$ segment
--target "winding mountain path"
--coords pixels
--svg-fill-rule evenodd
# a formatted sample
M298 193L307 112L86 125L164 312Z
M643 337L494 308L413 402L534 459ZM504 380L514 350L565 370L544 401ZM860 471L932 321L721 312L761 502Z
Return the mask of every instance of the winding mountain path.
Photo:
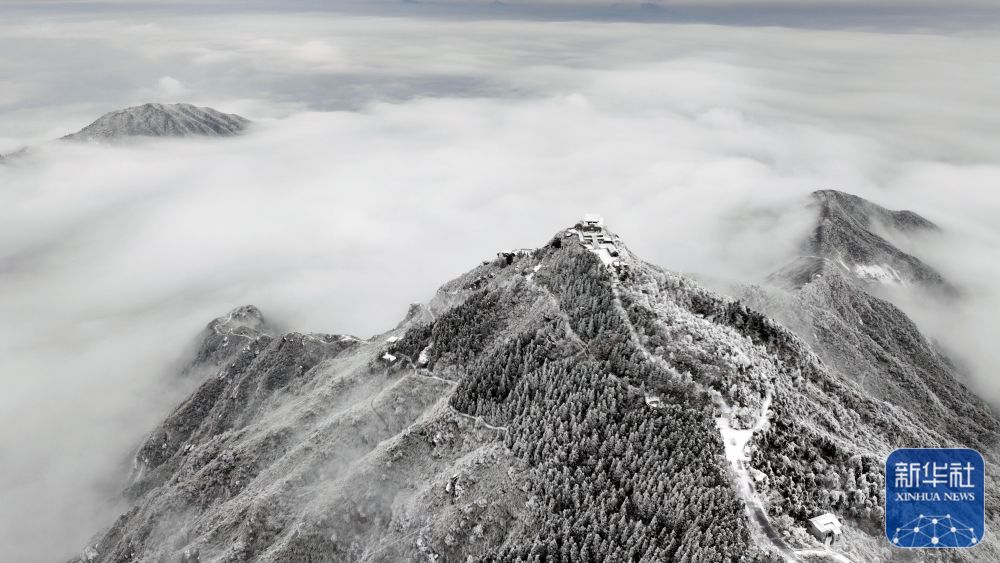
M826 557L841 563L853 563L850 559L829 549L792 549L774 528L758 495L750 469L747 448L755 433L767 427L772 395L769 390L761 406L761 413L751 429L733 429L730 420L731 409L724 404L723 414L716 421L723 439L725 454L732 466L735 476L735 489L745 504L750 522L759 545L769 545L788 562L801 562L800 556Z
M723 400L723 414L716 420L723 442L725 455L732 467L735 477L734 487L740 497L745 503L748 519L751 524L753 533L759 545L768 545L781 555L786 561L799 562L798 558L792 550L773 527L762 504L757 496L749 466L749 457L746 449L754 434L767 426L772 396L770 390L763 400L759 417L750 429L734 429L730 421L731 409Z

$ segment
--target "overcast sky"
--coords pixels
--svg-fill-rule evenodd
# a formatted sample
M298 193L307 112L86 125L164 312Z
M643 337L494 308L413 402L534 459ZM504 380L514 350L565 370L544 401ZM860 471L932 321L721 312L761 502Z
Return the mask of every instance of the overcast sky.
M0 3L0 154L30 145L29 152L0 168L0 543L13 561L49 561L69 555L114 514L107 502L121 486L119 469L136 443L186 391L168 377L193 337L210 319L247 302L296 330L371 335L396 325L411 301L428 300L437 286L505 248L536 246L586 212L601 212L637 254L666 268L756 280L790 257L812 218L800 210L810 190L833 187L922 213L949 228L949 237L924 248L927 259L968 290L972 300L950 312L912 310L929 333L949 341L975 369L977 388L997 398L991 353L996 331L1000 152L1000 37L984 9L915 8L900 0L848 11L794 1L795 7L718 10L595 12L575 5L556 11L492 6L474 10L391 4L345 5L306 14L288 7L318 8L318 3L254 3L239 10L222 2L136 8L88 3ZM254 119L250 133L235 139L143 142L128 146L89 146L50 142L113 109L149 101L193 102Z

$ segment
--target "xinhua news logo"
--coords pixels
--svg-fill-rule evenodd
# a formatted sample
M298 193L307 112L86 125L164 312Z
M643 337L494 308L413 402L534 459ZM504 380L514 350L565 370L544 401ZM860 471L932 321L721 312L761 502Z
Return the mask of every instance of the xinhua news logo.
M967 548L976 546L983 538L985 522L984 460L976 450L957 448L927 448L923 449L897 449L886 459L886 503L885 520L886 536L893 546L904 548Z

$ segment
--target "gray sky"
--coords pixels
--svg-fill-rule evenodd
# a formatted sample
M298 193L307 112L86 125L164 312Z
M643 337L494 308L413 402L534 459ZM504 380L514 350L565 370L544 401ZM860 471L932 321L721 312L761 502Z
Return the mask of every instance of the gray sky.
M810 222L798 207L810 190L837 187L894 207L911 208L949 227L953 237L926 248L927 259L969 290L973 301L948 313L912 306L931 334L948 339L977 370L979 388L994 393L990 352L997 329L998 217L1000 37L975 10L902 10L892 1L883 11L803 9L715 11L711 17L615 17L583 10L501 12L384 4L303 14L256 2L252 10L201 4L135 9L105 5L0 4L0 153L31 145L28 155L0 169L0 378L0 542L13 560L32 562L66 557L114 513L105 502L120 484L113 469L184 391L164 376L203 324L238 304L251 303L296 330L371 334L395 325L411 301L426 300L440 284L506 247L536 246L586 212L599 212L639 255L669 268L753 280L782 263ZM251 133L236 139L144 142L131 146L75 146L49 142L110 110L147 101L187 101L245 115L257 121Z

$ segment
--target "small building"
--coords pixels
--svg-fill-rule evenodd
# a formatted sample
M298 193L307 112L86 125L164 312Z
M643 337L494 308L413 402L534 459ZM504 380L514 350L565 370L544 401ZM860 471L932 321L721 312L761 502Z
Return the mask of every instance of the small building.
M838 518L833 513L825 513L812 518L808 522L808 531L820 541L828 545L834 543L841 537L842 531L842 526Z
M662 402L660 397L656 395L645 395L645 401L647 405L653 408L658 408L661 406Z
M604 224L604 220L600 215L594 214L585 214L581 222L582 228L589 230L598 230L603 229Z

